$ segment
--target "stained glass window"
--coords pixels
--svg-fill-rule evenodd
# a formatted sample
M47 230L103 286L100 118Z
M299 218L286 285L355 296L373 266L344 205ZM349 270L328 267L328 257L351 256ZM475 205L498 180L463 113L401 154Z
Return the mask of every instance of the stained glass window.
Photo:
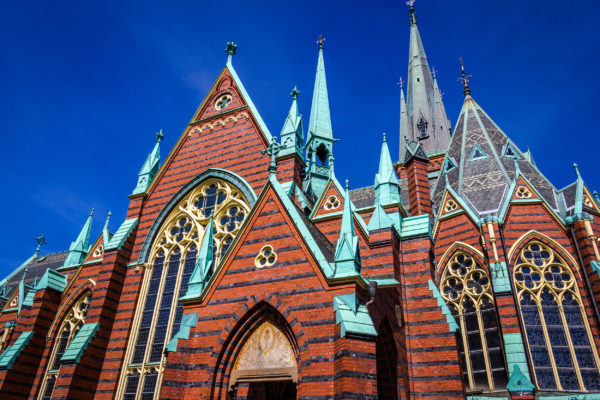
M441 283L441 293L460 326L459 350L462 360L464 381L469 390L478 390L489 391L505 388L507 380L506 370L498 326L496 311L489 278L485 270L477 263L473 257L465 253L459 252L454 255L443 272Z
M515 265L514 279L517 289L521 315L525 329L538 388L542 390L600 390L599 362L597 354L590 344L591 336L575 278L571 270L560 256L547 246L539 242L532 242L523 249Z
M48 368L45 374L39 394L38 399L43 400L50 399L59 373L61 358L79 330L84 325L91 297L91 293L87 292L78 299L74 306L70 309L58 330L54 345L48 363Z
M154 241L142 287L141 301L138 305L127 357L127 365L120 382L118 398L129 400L138 399L153 399L160 388L165 358L164 349L168 342L179 330L183 313L183 305L176 300L185 295L191 275L194 269L200 245L211 215L214 219L213 237L213 267L218 264L230 246L250 210L247 201L239 190L226 182L212 179L202 183L185 196L174 208L161 227Z

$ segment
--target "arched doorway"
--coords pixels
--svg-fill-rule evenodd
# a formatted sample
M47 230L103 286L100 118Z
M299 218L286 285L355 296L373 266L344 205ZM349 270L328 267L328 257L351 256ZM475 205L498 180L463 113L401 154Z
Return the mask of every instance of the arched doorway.
M296 399L297 368L295 354L290 343L284 333L277 326L266 320L256 329L245 343L236 360L230 376L229 387L232 400L287 400Z
M387 320L385 318L381 323L378 333L376 344L377 385L379 399L383 399L390 400L398 398L398 382L397 359L397 352L392 331Z

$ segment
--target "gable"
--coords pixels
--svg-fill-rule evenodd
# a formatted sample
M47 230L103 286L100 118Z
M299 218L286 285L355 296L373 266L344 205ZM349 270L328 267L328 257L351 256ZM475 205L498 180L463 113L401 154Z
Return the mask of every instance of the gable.
M519 176L510 200L541 200L540 198L530 184L521 176Z
M323 215L342 211L344 207L344 195L338 190L337 185L334 184L333 180L330 179L311 216L312 218Z
M294 221L271 185L268 185L241 231L236 238L232 247L210 283L203 302L225 299L253 293L266 292L270 293L307 288L328 288L326 273L320 265L324 262L332 262L334 249L332 244L314 230L308 233L316 243L326 260L318 260L307 240L306 233L301 233L299 225L311 224L309 220ZM299 209L298 216L302 216Z
M591 210L596 212L600 212L600 209L594 198L586 186L584 186L583 191L583 196L582 200L583 208Z
M99 261L103 259L104 251L105 246L102 233L101 233L94 243L90 248L90 250L87 254L82 263L83 264L88 262Z
M230 112L234 109L247 105L240 93L239 89L235 83L231 74L226 67L221 73L211 90L193 117L192 123L220 114Z

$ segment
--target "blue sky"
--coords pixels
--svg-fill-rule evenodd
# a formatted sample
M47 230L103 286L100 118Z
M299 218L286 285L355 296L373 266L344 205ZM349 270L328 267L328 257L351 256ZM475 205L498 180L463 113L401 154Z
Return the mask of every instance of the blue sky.
M78 233L91 207L95 208L93 237L99 234L109 209L113 214L110 227L114 231L123 220L139 169L154 143L155 131L164 129L163 160L226 63L225 42L235 40L239 47L233 64L273 134L279 133L290 104L289 91L296 84L301 91L299 105L307 127L317 55L316 39L319 34L326 36L325 57L334 136L342 140L335 144L336 174L340 180L350 179L351 187L371 185L377 168L382 132L386 132L394 160L398 160L398 77L406 78L409 34L407 7L403 1L354 1L249 1L140 2L23 1L4 3L0 20L0 116L2 122L0 176L1 185L0 216L4 224L0 234L0 276L4 276L34 252L36 236L44 232L48 243L42 253L65 250ZM455 80L459 75L458 56L462 56L468 71L474 73L471 85L474 98L522 150L529 145L542 172L560 189L575 179L572 163L577 162L589 188L600 189L600 176L595 172L597 155L600 36L597 25L600 15L600 1L532 1L418 0L415 4L421 33L429 61L437 70L449 117L454 125L462 103L462 90Z

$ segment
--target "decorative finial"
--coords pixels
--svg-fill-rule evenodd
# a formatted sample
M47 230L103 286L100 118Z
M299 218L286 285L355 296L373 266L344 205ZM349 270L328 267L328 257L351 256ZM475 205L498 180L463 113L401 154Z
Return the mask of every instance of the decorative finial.
M436 77L436 75L438 71L436 70L434 66L432 66L432 73L434 80Z
M316 42L318 44L319 48L319 49L323 49L326 38L321 34L318 38Z
M573 166L577 174L578 178L581 178L580 173L578 168L578 164L576 163L574 163Z
M387 133L383 132L383 142L386 142L386 134Z
M346 178L345 185L346 190L349 190L349 180L347 179Z
M462 77L461 78L457 78L457 82L463 84L464 88L464 93L465 97L471 95L471 92L468 83L472 76L472 73L466 74L463 63L462 57L459 57L461 68L461 73Z
M281 150L286 148L286 145L282 145L277 142L277 138L273 135L272 140L267 149L261 151L261 154L267 154L271 156L271 161L268 168L270 175L274 175L277 169L276 158L280 151Z
M416 0L408 0L410 1L406 1L406 6L407 4L410 8L409 9L409 25L412 25L417 23L417 20L415 11L414 6L413 6Z
M399 88L403 89L403 80L401 76L399 79L399 82L397 84L401 87Z
M234 41L229 41L226 46L226 51L229 56L232 56L236 53L237 45Z
M45 240L44 234L43 234L40 236L35 238L38 244L36 249L35 251L35 255L36 257L39 253L41 246L48 243Z
M159 142L164 138L163 130L161 128L160 131L156 133L156 137L158 143Z
M93 208L92 208L90 213L90 217L92 217L95 209Z
M297 100L298 96L299 96L300 92L295 85L292 91L291 90L290 96L295 100Z

